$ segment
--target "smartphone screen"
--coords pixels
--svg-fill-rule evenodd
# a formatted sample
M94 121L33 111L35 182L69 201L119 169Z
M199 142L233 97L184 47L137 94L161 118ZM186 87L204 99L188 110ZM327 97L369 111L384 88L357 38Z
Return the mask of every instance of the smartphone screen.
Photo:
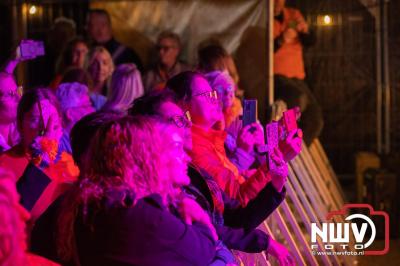
M36 54L37 56L41 56L45 55L45 53L44 42L42 41L36 41Z
M257 121L257 100L255 99L250 99L246 100L246 98L243 102L243 127L253 123Z
M278 146L279 140L279 123L277 122L272 122L266 125L266 143L268 146L268 150L272 150L274 148Z
M268 147L268 158L267 156L268 162L268 166L269 170L274 171L278 167L275 162L271 157L271 153L273 153L275 148L278 147L279 141L279 123L277 122L272 122L266 125L266 143Z
M293 130L298 128L297 123L297 119L298 115L297 112L299 112L298 108L293 108L288 110L283 113L283 121L287 132L289 132Z
M21 57L26 58L34 58L38 56L43 56L45 53L44 44L42 41L24 40L20 42L20 51Z

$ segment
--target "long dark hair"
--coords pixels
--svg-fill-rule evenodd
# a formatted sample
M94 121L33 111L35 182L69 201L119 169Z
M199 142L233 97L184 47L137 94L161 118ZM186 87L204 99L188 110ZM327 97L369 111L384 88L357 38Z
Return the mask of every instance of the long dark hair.
M34 88L36 89L31 89L25 92L21 98L18 105L17 112L17 121L18 129L21 130L24 117L28 112L32 110L33 106L37 103L43 100L47 100L55 107L57 111L59 116L62 117L62 114L59 102L57 98L54 93L50 89L46 88Z
M88 47L89 50L89 47L87 41L82 37L78 36L70 40L66 45L62 53L59 57L57 61L56 68L56 72L59 74L63 74L68 68L72 66L73 52L74 49L78 43L82 43Z
M176 100L179 101L190 101L192 97L192 91L191 87L194 80L194 79L199 77L205 79L205 78L201 73L194 71L185 71L176 75L170 79L168 81L166 85L167 89L172 90L176 95Z

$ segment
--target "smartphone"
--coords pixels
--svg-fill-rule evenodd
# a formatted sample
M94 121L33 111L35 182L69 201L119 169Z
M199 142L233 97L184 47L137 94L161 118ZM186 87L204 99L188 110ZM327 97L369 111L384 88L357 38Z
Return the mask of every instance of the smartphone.
M245 99L243 102L243 117L242 119L243 123L243 127L244 127L257 121L257 100L255 99Z
M266 125L266 142L269 151L273 150L274 148L278 146L279 140L279 123L274 121Z
M274 121L266 125L266 143L268 151L268 158L267 156L268 164L268 168L273 171L278 167L275 162L276 161L272 160L271 155L273 153L275 148L278 147L279 141L279 123Z
M299 107L295 107L293 108L288 110L283 113L283 118L282 116L283 122L283 123L286 133L298 128L297 121L300 117L300 111Z
M19 47L20 50L20 54L22 58L34 58L38 56L43 56L45 53L44 44L42 41L26 40L22 40Z

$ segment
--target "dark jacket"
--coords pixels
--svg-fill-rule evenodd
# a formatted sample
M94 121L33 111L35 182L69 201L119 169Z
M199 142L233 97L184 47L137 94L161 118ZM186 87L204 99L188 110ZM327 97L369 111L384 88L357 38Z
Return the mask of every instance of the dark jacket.
M143 72L143 66L142 62L140 58L134 50L130 48L123 45L113 38L103 45L109 52L111 55L116 66L121 64L128 63L134 63L140 71L141 72Z
M132 207L123 207L118 205L119 197L128 197L117 192L106 200L106 209L95 215L91 226L85 225L82 220L78 218L76 226L78 253L83 265L200 265L207 265L213 260L215 253L215 243L207 227L198 224L193 226L187 225L170 213L163 204L159 195L153 195L140 200ZM125 198L125 202L129 199Z
M78 215L75 225L76 240L79 260L82 266L89 265L113 265L117 266L136 265L155 265L207 265L214 260L215 252L215 243L208 228L200 224L187 225L168 211L161 201L161 197L155 194L140 200L132 206L133 196L129 193L117 191L111 191L103 203L103 208L95 213L90 212L95 208L88 208L88 216ZM47 217L46 213L36 223L33 236L32 251L38 254L49 255L54 255L54 248L49 250L49 244L46 248L40 247L40 232L48 236L41 241L51 237L43 226L49 225L49 221L55 222L54 218ZM121 204L121 198L124 203L124 207Z
M191 185L185 188L185 192L195 197L196 201L209 213L217 230L218 235L227 247L233 249L250 253L263 251L268 248L269 236L261 230L256 229L279 205L283 200L285 196L285 191L278 193L269 182L256 198L250 201L246 207L241 207L237 200L229 199L221 190L217 192L218 185L213 185L213 179L205 172L191 165L188 172L191 179ZM215 203L218 199L223 201L224 207L224 211L223 215L216 210Z

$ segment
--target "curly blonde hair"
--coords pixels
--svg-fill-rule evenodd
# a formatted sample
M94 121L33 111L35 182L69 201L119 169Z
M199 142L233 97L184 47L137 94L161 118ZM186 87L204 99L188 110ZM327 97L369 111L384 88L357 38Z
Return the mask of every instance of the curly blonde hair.
M93 186L104 189L122 186L134 190L137 198L141 198L153 193L157 193L163 196L168 195L168 189L165 188L164 182L160 182L161 178L159 166L161 162L163 143L160 134L157 134L160 122L152 118L139 116L140 117L124 117L116 121L112 121L99 129L92 140L90 148L84 162L87 166L81 176L80 183L82 190ZM87 200L92 197L96 198L97 193L90 195L89 193Z
M107 193L111 190L130 191L134 193L135 201L154 193L158 194L165 200L172 198L175 192L169 180L161 175L163 154L167 148L158 132L164 127L162 122L149 117L138 116L136 117L124 117L108 122L99 128L91 141L89 150L83 158L80 178L74 190L70 192L65 201L59 218L58 243L58 252L62 259L68 261L74 259L77 263L77 254L75 249L74 222L80 211L85 219L87 215L87 210L90 205L90 214L95 213L103 208L102 203ZM124 199L121 199L120 205L126 207Z

